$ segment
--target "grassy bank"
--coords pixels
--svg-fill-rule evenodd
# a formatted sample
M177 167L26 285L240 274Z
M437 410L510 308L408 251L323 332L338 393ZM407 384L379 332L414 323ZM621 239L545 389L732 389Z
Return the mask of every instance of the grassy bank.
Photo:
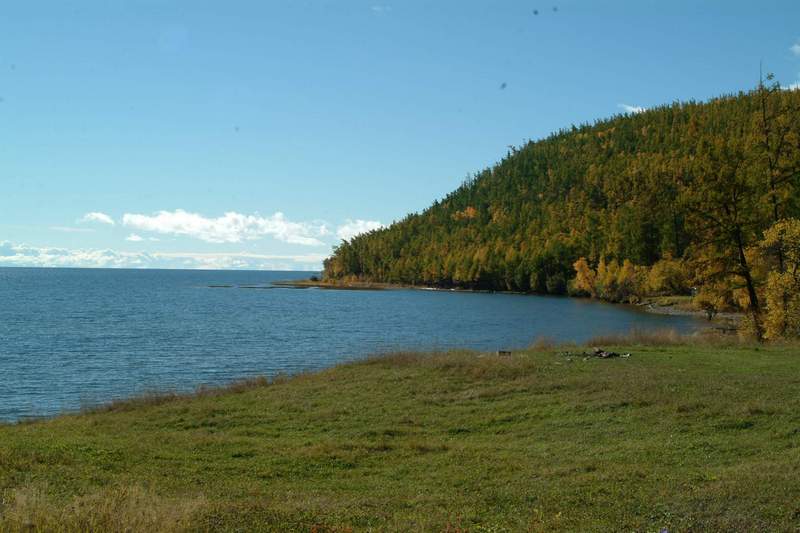
M119 403L97 411L26 424L0 426L0 530L275 530L578 531L796 530L800 525L800 352L797 347L688 346L673 338L669 346L613 346L633 356L608 360L561 354L563 348L542 348L505 357L478 357L473 353L399 354L269 383L258 381L190 397L154 397Z

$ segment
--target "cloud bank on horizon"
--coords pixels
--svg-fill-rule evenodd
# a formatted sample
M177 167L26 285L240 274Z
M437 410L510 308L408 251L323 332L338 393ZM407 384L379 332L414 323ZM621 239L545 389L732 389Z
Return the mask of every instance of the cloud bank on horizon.
M50 227L55 231L71 233L99 232L104 225L111 234L118 225L130 230L123 240L139 248L162 240L154 235L191 239L207 243L224 245L237 244L269 238L292 245L320 248L332 246L337 239L349 240L359 234L384 227L382 223L374 220L348 219L332 231L324 221L301 222L291 221L280 211L270 216L248 215L230 211L218 217L209 217L179 209L172 211L163 210L151 214L125 213L118 222L110 215L99 211L87 213L77 220L78 224L96 224L98 228L72 227ZM245 251L195 252L170 252L126 251L109 248L73 248L54 246L34 246L2 239L0 243L0 266L120 268L250 269L259 270L320 270L328 250L294 254L290 253L274 254Z
M192 269L236 269L259 270L319 270L321 263L328 254L314 253L291 255L247 253L243 252L220 253L164 252L131 252L106 249L73 249L53 247L37 247L13 243L9 241L0 241L0 266L108 268L169 268Z

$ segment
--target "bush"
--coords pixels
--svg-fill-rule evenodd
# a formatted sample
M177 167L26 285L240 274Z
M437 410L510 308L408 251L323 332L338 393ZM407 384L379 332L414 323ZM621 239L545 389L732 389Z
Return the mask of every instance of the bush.
M576 273L576 277L573 284L575 293L578 294L584 293L592 297L597 297L596 284L596 273L592 270L587 261L583 256L573 264Z
M576 277L573 285L570 289L571 294L578 293L587 293L592 296L613 302L638 302L643 294L643 278L647 267L638 267L628 260L624 261L621 267L615 259L607 263L604 259L600 260L596 271L591 268L585 258L580 258L574 265L576 272Z
M649 295L687 295L691 293L691 284L685 268L682 262L668 257L658 261L648 271L646 277L646 289Z

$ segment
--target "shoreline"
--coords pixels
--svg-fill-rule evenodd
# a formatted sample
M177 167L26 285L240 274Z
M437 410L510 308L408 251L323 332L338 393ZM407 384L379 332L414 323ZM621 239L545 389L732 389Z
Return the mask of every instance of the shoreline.
M724 348L743 344L726 335L722 335L714 328L706 328L690 334L679 333L674 330L633 331L617 334L602 334L582 342L563 341L554 343L547 340L542 345L539 339L535 339L527 346L522 348L485 351L467 348L457 348L441 350L412 349L386 353L376 352L352 359L339 361L329 366L289 373L245 375L215 384L199 384L193 387L153 389L112 398L94 403L85 404L75 408L67 408L55 413L19 416L15 419L0 419L0 430L4 427L42 423L67 417L78 417L100 413L123 411L139 407L238 393L253 388L275 384L334 371L341 367L359 366L402 355L427 356L440 356L448 354L456 354L473 357L477 359L514 356L531 352L551 351L556 352L577 348L589 349L599 345L625 348L629 351L634 347L673 346L689 346L696 342L715 345Z
M451 288L382 282L351 281L343 282L334 282L308 279L310 280L284 280L272 282L273 286L277 288L289 288L302 289L315 288L325 290L419 290L443 292L487 293L508 294L527 296L572 297L567 295L545 295L529 292L476 289L463 288L457 287ZM648 313L663 315L680 316L691 316L707 320L709 325L718 324L724 325L726 330L737 323L742 318L743 314L738 312L719 312L709 321L705 311L691 307L689 296L662 296L660 297L646 297L641 303L617 303L597 300L604 303L629 306ZM715 327L711 329L720 329Z
M5 490L0 530L82 530L81 524L92 523L99 530L191 530L336 531L407 530L440 531L462 520L476 530L525 530L532 522L546 531L605 530L722 529L734 523L740 528L787 530L797 522L790 512L798 457L785 451L796 442L797 362L795 345L758 346L713 338L649 338L629 336L601 347L621 353L618 358L586 357L582 347L558 345L497 354L464 351L400 353L339 364L332 368L286 378L256 379L183 395L166 393L120 401L82 412L0 427L0 485ZM595 495L591 505L576 513L575 501L584 502L587 490ZM697 489L684 490L688 479Z

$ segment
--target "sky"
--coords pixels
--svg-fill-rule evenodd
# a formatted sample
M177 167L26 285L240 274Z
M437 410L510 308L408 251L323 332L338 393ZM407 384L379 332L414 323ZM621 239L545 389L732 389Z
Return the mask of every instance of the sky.
M419 211L457 187L469 175L500 161L510 148L566 127L679 100L702 100L755 87L761 65L786 87L800 83L800 1L605 0L494 1L340 0L144 0L6 1L0 7L0 266L43 266L316 270L337 242Z

